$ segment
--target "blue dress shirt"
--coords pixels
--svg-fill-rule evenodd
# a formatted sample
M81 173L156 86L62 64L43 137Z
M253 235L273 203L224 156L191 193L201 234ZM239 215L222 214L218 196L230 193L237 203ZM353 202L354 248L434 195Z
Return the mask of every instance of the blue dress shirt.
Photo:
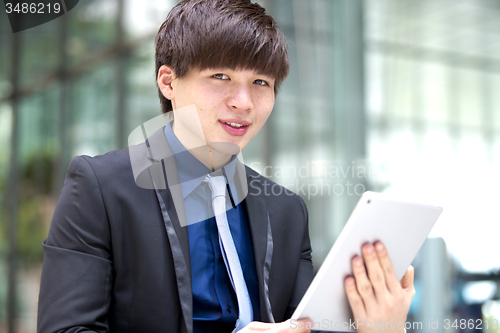
M175 135L170 122L165 128L165 134L175 158L186 208L186 215L188 219L188 229L191 263L193 302L193 322L194 332L230 332L234 329L238 314L238 307L236 295L230 281L223 259L219 244L219 238L216 222L214 216L197 223L192 223L196 218L188 210L194 206L197 211L209 206L211 196L208 187L203 181L204 176L213 172L186 150ZM259 291L252 240L245 205L238 200L232 200L238 205L227 211L227 217L231 232L238 254L252 304L254 320L260 320ZM230 187L233 188L234 177L228 176L235 173L230 171L226 173ZM203 206L198 205L200 201L204 202ZM226 167L231 168L231 163L234 159Z

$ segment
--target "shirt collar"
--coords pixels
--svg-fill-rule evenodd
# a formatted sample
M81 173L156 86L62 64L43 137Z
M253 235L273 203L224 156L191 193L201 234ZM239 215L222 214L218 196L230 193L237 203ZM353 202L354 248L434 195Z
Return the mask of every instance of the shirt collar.
M172 121L166 125L164 130L166 138L174 156L182 192L183 198L184 199L196 189L200 185L208 174L214 175L222 171L226 176L229 185L231 189L235 189L235 172L237 159L237 155L233 155L229 163L222 168L213 172L191 154L182 144L178 139L172 129ZM233 198L238 193L231 193Z

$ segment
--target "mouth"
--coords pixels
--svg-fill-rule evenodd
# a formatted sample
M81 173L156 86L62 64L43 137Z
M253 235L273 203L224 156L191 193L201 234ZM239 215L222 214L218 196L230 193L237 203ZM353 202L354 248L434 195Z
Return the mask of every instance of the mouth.
M244 135L247 131L250 125L250 123L246 121L240 120L231 120L233 119L225 121L221 120L219 120L219 122L223 128L228 134L236 136L240 136Z
M228 125L235 128L239 128L244 127L249 125L247 125L231 122L222 122L225 123L227 125Z

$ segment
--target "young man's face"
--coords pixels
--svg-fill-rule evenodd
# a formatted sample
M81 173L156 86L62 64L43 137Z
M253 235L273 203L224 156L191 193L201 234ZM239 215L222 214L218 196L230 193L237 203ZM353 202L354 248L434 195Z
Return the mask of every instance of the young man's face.
M236 144L242 149L251 141L261 128L270 114L274 105L274 78L257 73L253 70L209 69L203 70L193 69L185 76L181 78L173 78L168 86L162 88L162 81L166 66L163 66L159 73L159 86L166 97L171 100L174 109L195 105L197 110L204 136L207 143L216 142L228 142ZM182 126L186 128L190 126L190 119L176 118L174 126Z

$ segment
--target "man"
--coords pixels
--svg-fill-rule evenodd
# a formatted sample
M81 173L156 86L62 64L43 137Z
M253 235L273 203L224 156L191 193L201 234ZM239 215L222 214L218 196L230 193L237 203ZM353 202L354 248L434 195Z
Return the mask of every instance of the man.
M284 37L262 7L247 0L184 0L174 7L161 27L156 38L156 73L163 113L174 113L174 121L148 137L145 143L92 158L87 156L77 157L71 162L47 240L44 244L45 253L40 292L38 326L39 332L229 332L233 331L308 332L306 324L294 330L288 320L313 278L306 206L301 198L285 190L266 195L265 186L278 186L247 167L241 168L235 155L246 146L262 127L272 110L276 93L289 68ZM382 244L363 246L364 261L358 257L353 259L354 277L346 278L346 290L355 317L374 322L404 322L413 296L413 273L410 269L401 282L396 280L391 263Z

